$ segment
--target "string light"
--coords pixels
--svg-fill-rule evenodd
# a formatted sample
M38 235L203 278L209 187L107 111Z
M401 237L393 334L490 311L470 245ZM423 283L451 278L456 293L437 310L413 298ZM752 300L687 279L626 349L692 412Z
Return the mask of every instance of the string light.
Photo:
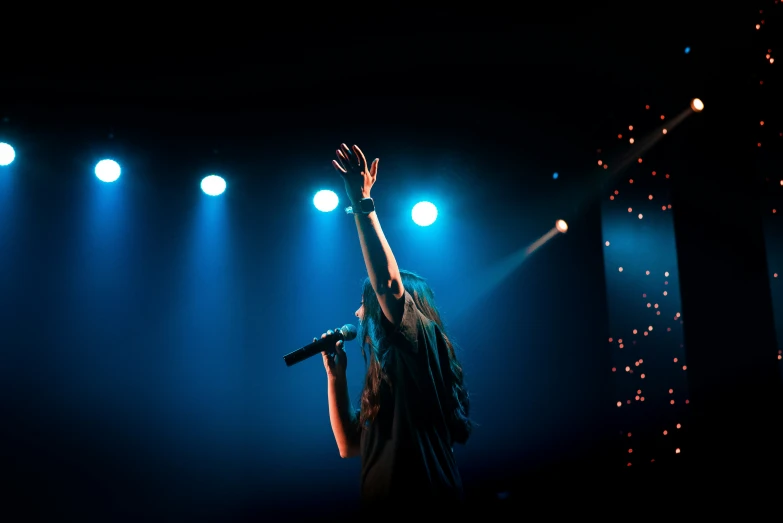
M771 75L775 62L774 50L769 44L776 41L774 35L780 32L780 28L773 24L781 18L774 20L764 8L757 12L759 17L755 26L757 46L755 50L754 62L758 68L756 72L759 92L756 98L759 109L757 124L753 128L752 138L760 155L756 163L763 172L765 189L763 201L764 208L763 217L764 236L767 243L767 262L774 310L779 312L780 289L781 282L778 274L783 260L775 253L779 251L779 239L781 232L781 223L778 211L783 203L783 179L777 166L770 161L771 155L780 155L783 150L783 121L775 110L777 102L773 93L779 92L781 88L778 76ZM782 331L783 317L780 312L775 313L778 335L778 345L783 346ZM770 9L781 9L781 2L776 0ZM778 361L783 360L781 350L776 355Z
M681 428L685 422L689 402L682 327L683 322L677 280L677 257L674 245L674 230L670 199L670 173L658 171L656 150L650 148L630 164L602 205L602 227L611 335L607 337L612 353L611 371L616 381L614 404L624 441L620 448L622 455L621 466L644 466L661 462L680 453L685 443ZM666 118L665 113L651 111L649 104L644 106L644 117L612 133L619 138L612 147L618 151L602 149L600 155L615 154L621 158L631 151L635 140L630 137L623 139L623 132L631 131L645 136L660 132L660 121ZM606 165L605 155L598 163L599 167ZM634 446L626 444L633 433ZM652 433L647 426L651 423L655 425Z

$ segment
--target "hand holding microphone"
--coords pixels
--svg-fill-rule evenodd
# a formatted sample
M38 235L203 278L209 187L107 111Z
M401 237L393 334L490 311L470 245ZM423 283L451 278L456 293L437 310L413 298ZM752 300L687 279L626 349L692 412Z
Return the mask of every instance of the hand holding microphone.
M327 366L327 371L331 377L330 369L334 369L339 376L344 377L347 360L343 347L344 342L356 339L357 331L355 325L347 324L342 327L334 331L330 330L326 333L322 334L321 339L314 338L312 343L284 356L284 360L289 367L319 353L323 354L325 366L330 363L332 364ZM341 376L338 372L342 372Z
M334 351L322 351L323 362L329 379L345 379L347 366L347 356L344 350L344 339L340 339L335 342ZM330 330L320 336L323 340L328 336L333 335L333 332ZM318 338L314 338L313 341L316 342Z

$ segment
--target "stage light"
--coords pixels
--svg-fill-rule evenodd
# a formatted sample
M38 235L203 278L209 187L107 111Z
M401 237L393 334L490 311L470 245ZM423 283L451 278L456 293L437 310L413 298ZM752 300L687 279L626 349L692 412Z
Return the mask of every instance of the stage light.
M565 221L561 219L562 220L557 220L556 225L557 230L562 233L564 233L568 230L568 226L566 222Z
M686 47L684 51L686 53L684 54L689 54L691 50L691 48L690 47Z
M702 111L704 107L704 106L703 102L699 99L698 98L694 98L691 102L691 107L693 111L698 112Z
M115 160L105 159L98 162L95 167L95 174L97 178L103 182L110 183L115 181L121 176L121 170L120 166Z
M201 188L204 193L210 196L217 196L223 193L226 188L226 184L225 180L221 177L217 175L209 175L204 178L201 182Z
M12 146L8 143L0 142L0 166L5 166L9 165L14 161L15 157L15 152Z
M412 218L415 223L420 226L428 226L436 221L438 213L437 208L430 202L423 201L416 204L412 210Z
M338 196L333 191L327 190L321 190L316 193L313 199L313 203L318 210L322 212L331 212L336 208L339 202Z
M559 175L558 172L554 172L552 176L553 179L558 179Z

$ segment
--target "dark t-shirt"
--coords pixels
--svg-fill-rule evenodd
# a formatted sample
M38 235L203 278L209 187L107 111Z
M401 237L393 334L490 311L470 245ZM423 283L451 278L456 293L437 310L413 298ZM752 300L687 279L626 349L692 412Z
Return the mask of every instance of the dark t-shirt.
M403 318L397 328L386 322L389 345L380 357L392 386L382 381L380 396L380 408L375 420L361 431L361 490L362 504L365 508L398 509L423 505L452 507L462 501L462 482L453 453L453 443L447 423L452 388L449 381L447 348L440 328L420 312L410 294L405 290Z

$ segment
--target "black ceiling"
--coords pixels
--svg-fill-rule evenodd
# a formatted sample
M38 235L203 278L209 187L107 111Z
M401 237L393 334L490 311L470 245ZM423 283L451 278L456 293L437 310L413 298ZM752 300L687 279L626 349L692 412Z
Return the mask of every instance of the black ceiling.
M709 47L721 42L720 24L700 22L678 8L634 4L630 7L552 5L530 15L507 8L505 12L474 4L463 10L402 10L387 12L372 6L367 14L326 12L309 15L303 6L297 14L290 6L278 12L259 8L261 14L215 13L211 23L206 22L213 13L200 13L199 22L189 21L185 13L173 20L155 21L152 14L139 25L117 16L76 27L42 31L24 36L6 36L3 70L3 103L86 96L111 102L131 98L159 98L208 102L256 96L268 92L310 91L356 93L370 90L387 94L406 92L493 92L508 86L541 86L543 76L574 81L615 83L621 77L655 76L662 65L672 67L685 45L697 45L711 34Z

